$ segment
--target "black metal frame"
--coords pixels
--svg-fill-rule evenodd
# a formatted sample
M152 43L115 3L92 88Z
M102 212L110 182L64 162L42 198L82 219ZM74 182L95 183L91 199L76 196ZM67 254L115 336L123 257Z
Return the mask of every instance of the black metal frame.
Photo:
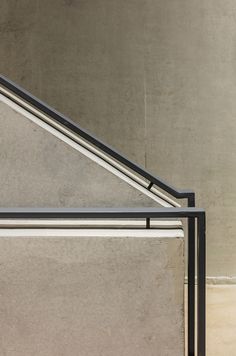
M198 322L197 333L198 333L197 356L205 356L205 315L206 311L205 304L205 291L206 245L205 232L206 228L205 217L205 210L194 208L162 208L158 209L152 208L114 209L37 209L17 209L0 209L0 219L85 219L89 218L110 219L114 219L125 218L123 219L143 218L150 223L150 219L155 218L185 218L197 220L197 240L198 252L197 256L198 272L197 276L198 288L197 308Z
M0 217L6 216L13 217L15 213L17 218L34 216L43 218L43 215L58 218L75 214L75 217L84 216L94 214L98 217L123 217L132 218L146 217L146 227L150 228L150 219L153 217L180 217L186 217L188 221L188 356L195 356L195 257L196 253L195 248L195 220L198 219L198 231L205 227L205 214L202 210L196 209L192 209L195 205L195 193L190 190L178 190L168 184L160 178L154 176L146 170L123 156L117 151L86 131L77 124L72 121L26 91L8 79L0 75L0 84L31 105L45 114L52 118L57 122L82 137L90 143L127 167L143 177L150 182L148 189L155 185L177 199L187 199L188 208L184 209L178 208L173 208L157 209L153 211L147 209L115 211L111 209L107 210L97 210L93 211L79 210L74 211L66 210L27 210L29 211L6 209L0 211ZM205 276L204 278L204 289L203 287L203 278L198 279L199 283L198 288L201 292L200 303L198 299L198 318L197 322L198 328L197 340L198 348L197 356L205 356L205 332L205 296L203 299L203 290L205 291ZM205 257L204 258L198 256L198 276L205 273ZM198 237L198 252L202 257L201 247L205 255L205 248Z

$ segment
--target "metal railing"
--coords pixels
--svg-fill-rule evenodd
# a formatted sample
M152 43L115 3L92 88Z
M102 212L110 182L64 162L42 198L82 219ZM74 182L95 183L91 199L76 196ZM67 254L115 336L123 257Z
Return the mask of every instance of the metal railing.
M198 290L197 313L197 356L205 356L205 335L206 331L205 320L205 211L195 208L195 193L190 190L179 190L173 187L160 178L152 175L145 169L131 161L114 149L92 135L68 118L41 101L8 79L0 75L0 85L14 94L71 131L80 136L94 146L136 173L149 181L148 189L155 185L176 199L186 199L188 208L142 209L116 210L112 209L106 210L102 209L90 210L82 209L84 210L50 210L46 209L42 210L32 209L28 210L12 209L0 209L0 218L28 218L32 217L37 218L49 217L53 218L86 217L107 218L111 217L118 218L135 218L142 217L146 219L146 227L150 228L150 219L154 217L158 218L162 217L167 218L187 218L188 224L188 356L195 356L195 274L196 252L195 246L196 242L195 233L195 224L196 218L198 227L197 270Z

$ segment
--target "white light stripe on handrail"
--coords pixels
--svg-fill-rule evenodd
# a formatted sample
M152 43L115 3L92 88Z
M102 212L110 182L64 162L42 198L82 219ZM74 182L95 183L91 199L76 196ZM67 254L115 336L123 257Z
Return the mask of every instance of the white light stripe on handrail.
M13 238L36 238L38 237L43 238L47 238L49 237L57 239L61 237L79 237L86 238L90 237L99 238L112 238L114 239L122 237L131 238L165 238L169 239L174 238L184 238L183 229L147 229L143 230L139 229L107 229L62 229L58 228L52 229L20 229L5 228L0 230L0 238L12 237Z
M146 222L144 219L140 220L134 219L136 220L108 219L65 219L61 220L49 219L4 219L0 220L0 229L9 227L20 228L48 227L65 228L83 228L87 227L98 228L146 228ZM156 220L152 219L151 224L151 228L156 229L178 229L182 228L182 224L181 220Z
M8 105L17 112L21 114L36 124L52 134L56 137L87 157L104 168L112 173L124 181L155 201L164 207L171 207L171 205L162 199L158 197L130 178L108 163L104 161L104 160L88 150L72 140L45 122L41 120L35 116L13 102L9 99L1 95L0 99Z
M142 193L148 196L156 201L163 206L168 207L181 207L181 205L160 191L156 187L152 187L150 191L147 190L149 183L139 177L120 164L118 162L102 152L72 132L68 129L59 124L49 117L37 109L27 103L14 94L4 88L0 87L0 92L1 92L9 97L11 97L14 102L18 102L20 106L26 107L26 112L30 111L31 113L36 115L38 119L42 119L44 122L49 124L68 137L68 136L74 141L75 141L81 146L106 162L116 168L134 181L146 189L145 190L141 189ZM124 180L124 176L117 175ZM154 199L155 196L161 200ZM8 104L13 103L9 100ZM134 188L138 189L137 184ZM61 138L64 142L67 141ZM108 168L101 165L105 168L109 170ZM40 123L36 122L38 125ZM152 193L152 195L149 194Z

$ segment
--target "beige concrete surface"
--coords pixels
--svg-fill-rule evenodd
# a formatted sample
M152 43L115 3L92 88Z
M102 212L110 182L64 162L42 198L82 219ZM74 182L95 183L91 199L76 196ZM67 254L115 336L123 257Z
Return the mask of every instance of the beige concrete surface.
M220 285L218 286L208 286L207 289L207 356L231 356L236 355L236 285Z
M228 285L224 284L220 285L214 285L208 284L206 290L206 356L227 356L236 355L236 306L235 302L236 298L236 285ZM187 285L185 285L185 323L186 327L185 340L185 356L187 356Z
M77 230L72 233L68 230L58 237L54 229L41 231L29 230L12 230L2 229L0 241L0 354L6 356L100 356L184 356L183 295L184 277L183 238L162 237L162 229L157 234L154 230L132 231L99 230Z
M208 231L208 276L236 276L236 220L231 217L235 215L236 187L236 145L235 56L236 4L234 0L174 0L147 0L143 1L129 0L39 0L0 0L0 72L14 80L97 135L152 171L180 188L193 188L197 194L197 204L207 209ZM222 236L228 236L223 241Z

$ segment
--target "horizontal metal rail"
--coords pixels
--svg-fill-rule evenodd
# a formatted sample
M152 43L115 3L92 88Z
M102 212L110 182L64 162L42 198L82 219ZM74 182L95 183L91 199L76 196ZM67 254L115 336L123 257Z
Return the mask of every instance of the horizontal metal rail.
M205 213L203 209L195 208L78 208L17 208L0 208L0 219L5 218L13 219L16 218L40 218L51 218L55 219L78 218L147 218L184 218L191 217L195 218L200 216Z

